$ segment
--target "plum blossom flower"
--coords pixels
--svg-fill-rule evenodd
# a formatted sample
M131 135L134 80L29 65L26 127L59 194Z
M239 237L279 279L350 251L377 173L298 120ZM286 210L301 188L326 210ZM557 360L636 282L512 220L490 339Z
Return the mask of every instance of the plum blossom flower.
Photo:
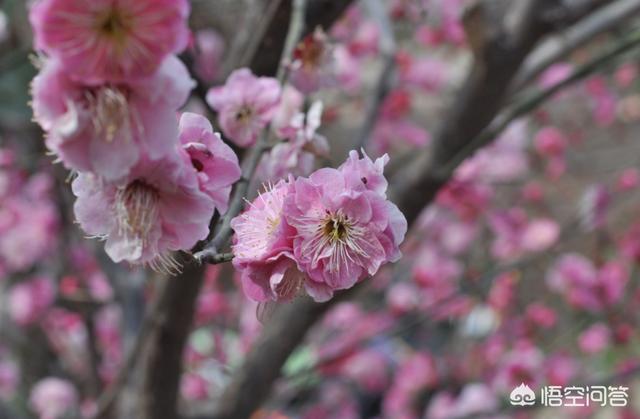
M292 239L296 235L295 231L286 221L283 215L284 200L293 188L293 178L287 181L282 180L269 190L259 195L250 205L249 209L231 221L231 225L235 233L233 251L235 256L233 262L234 266L242 272L241 281L245 294L254 301L285 300L295 297L303 288L317 301L327 301L331 296L331 292L326 285L309 281L296 265L292 245Z
M604 323L598 323L591 326L580 335L578 341L580 349L587 354L594 354L600 352L609 346L611 339L611 331Z
M30 397L30 404L34 411L36 411L41 419L62 419L73 413L78 408L78 395L76 390L69 381L58 378L50 377L40 381L33 387Z
M281 94L281 89L277 80L273 78L254 76L249 69L244 68L234 71L229 77L225 85L210 89L206 97L207 103L219 113L219 121L224 134L241 147L248 147L254 144L260 132L273 118L277 112Z
M269 154L264 157L258 169L259 177L264 181L273 181L284 178L290 174L297 176L307 176L313 171L316 156L328 156L329 150L329 145L325 137L315 132L320 127L323 108L322 102L317 101L312 104L307 114L299 113L292 118L288 126L281 129L281 134L289 139L276 145Z
M50 56L60 59L65 69L77 79L93 84L100 84L106 81L117 82L127 81L133 78L152 75L167 55L179 52L186 47L190 35L185 21L189 12L189 2L185 0L139 0L135 1L117 0L87 1L83 0L41 0L31 7L30 19L35 35L35 47Z
M543 353L537 347L533 346L527 341L523 341L517 343L512 350L506 353L501 360L492 384L495 389L500 391L509 392L516 386L521 383L525 383L531 387L537 387L543 378L541 374L544 361Z
M402 60L400 64L400 75L403 82L410 86L414 86L418 88L423 89L427 92L436 92L441 91L446 84L450 75L450 70L444 61L427 57L422 57L414 60L409 54L402 56Z
M53 302L55 297L55 289L52 279L47 277L37 277L18 284L13 287L9 293L8 307L10 316L18 325L23 326L31 325L39 320L49 308Z
M383 102L380 114L380 118L375 125L372 135L372 144L375 150L379 152L385 152L399 144L403 144L415 148L421 147L429 143L430 139L430 134L423 128L410 120L412 101L411 94L406 90L398 89L389 93Z
M406 219L395 205L385 199L386 187L380 188L378 167L384 164L386 157L374 163L368 156L364 156L362 165L353 169L353 160L357 160L357 153L352 150L349 161L338 169L323 168L315 172L308 178L300 178L295 182L293 190L285 200L285 216L287 221L297 232L293 242L294 254L299 267L315 282L325 284L334 289L348 289L368 275L374 275L383 263L397 261L400 256L398 247L404 238L407 227Z
M194 69L202 80L209 82L214 82L220 71L222 62L221 62L225 47L224 40L220 34L214 30L210 29L199 30L195 35L195 42L196 46L195 57L195 64Z
M629 274L625 264L615 260L607 262L598 270L590 260L579 254L571 253L562 256L553 264L547 274L546 279L549 288L565 296L568 302L575 307L595 312L601 312L604 308L620 301L629 278Z
M296 295L303 288L317 301L324 301L330 298L334 290L349 288L367 275L374 275L383 263L397 260L400 256L399 245L404 238L407 227L406 220L395 205L385 199L386 185L382 172L387 157L373 161L367 156L359 160L356 152L352 152L348 161L338 169L320 169L307 178L282 180L253 201L249 209L232 221L231 225L235 232L233 249L235 257L233 263L242 273L242 285L248 297L257 301L287 299Z
M558 225L554 220L547 218L537 218L530 221L523 209L517 207L502 211L497 211L488 217L490 227L495 235L495 239L491 247L492 255L500 260L505 260L522 256L526 251L539 252L548 248L556 242L560 233L560 229Z
M385 417L390 417L402 419L417 419L419 416L416 410L415 402L421 394L432 388L438 382L438 374L434 358L429 353L416 353L409 356L403 360L396 373L391 387L384 397L382 410L383 410Z
M228 202L232 185L242 176L237 157L231 148L222 141L219 134L215 133L209 121L201 115L190 113L184 113L180 119L179 132L179 138L183 147L189 155L193 166L197 173L201 190L212 199L217 210L221 213L225 213L228 207Z
M335 83L336 79L335 74L335 67L334 50L327 36L319 26L313 33L308 35L298 44L294 50L292 63L290 65L290 74L289 79L292 85L304 94L309 94L314 92L321 88L330 86Z
M298 116L301 112L304 102L304 95L291 85L288 84L283 87L280 103L271 123L274 130L280 137L286 138L292 129L296 129L291 125L300 118Z
M198 178L186 152L178 149L176 154L154 161L143 159L132 169L129 176L115 182L107 182L89 173L82 173L74 180L72 187L77 199L74 209L78 221L87 234L106 239L105 251L116 263L125 260L135 264L147 264L156 269L172 272L179 268L169 252L188 249L207 237L209 230L209 221L214 209L214 204L211 198L200 190Z
M25 271L39 260L48 255L55 246L59 222L57 210L48 192L43 191L37 194L33 194L33 187L37 180L35 176L27 182L17 182L11 189L12 194L4 198L0 197L0 275L4 269L9 272Z
M176 57L172 56L163 61L158 71L151 76L117 84L110 83L92 86L76 82L70 79L60 60L47 60L43 70L33 81L33 104L35 119L47 133L46 145L58 156L68 168L80 171L91 171L109 180L113 180L125 176L143 155L152 160L156 160L173 151L178 133L175 112L186 100L194 84L185 66Z

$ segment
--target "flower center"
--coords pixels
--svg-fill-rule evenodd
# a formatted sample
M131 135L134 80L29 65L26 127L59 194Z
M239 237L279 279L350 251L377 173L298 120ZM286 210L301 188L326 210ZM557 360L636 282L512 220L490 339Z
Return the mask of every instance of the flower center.
M202 162L194 158L190 160L193 166L197 172L201 172L204 170L204 166Z
M324 45L312 36L309 36L299 44L294 52L294 58L299 60L304 68L308 70L311 70L319 66L321 59L324 54Z
M113 141L117 133L122 129L126 140L131 140L131 124L130 122L132 118L131 111L128 105L128 99L126 93L121 89L111 86L104 86L87 93L87 99L95 132L98 137L109 143Z
M116 214L118 226L122 235L129 238L145 243L151 230L156 223L159 215L159 194L156 188L148 184L143 180L134 180L125 187L118 190L116 196Z
M236 112L235 117L236 121L244 124L248 123L251 118L253 114L253 112L252 108L246 105L244 105Z
M116 7L113 7L98 18L98 22L97 29L100 34L113 40L119 43L123 43L131 27L130 20L123 12Z
M348 219L348 217L340 215L335 216L330 216L326 219L324 224L323 231L324 235L328 237L332 242L339 241L344 241L348 237L350 226Z

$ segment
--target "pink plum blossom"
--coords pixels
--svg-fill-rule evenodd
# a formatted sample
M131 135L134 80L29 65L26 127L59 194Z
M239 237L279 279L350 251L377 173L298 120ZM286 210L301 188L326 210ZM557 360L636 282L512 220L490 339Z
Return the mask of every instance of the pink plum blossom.
M241 172L237 157L230 147L224 143L218 134L213 132L213 128L208 120L201 115L190 113L184 113L180 119L179 132L179 138L182 145L189 155L194 168L197 172L201 190L212 199L217 210L222 214L226 212L232 185L240 178Z
M57 378L51 377L39 381L32 389L29 402L34 411L38 413L40 419L63 419L74 413L78 407L78 395L74 387L69 381Z
M386 302L392 314L403 315L415 309L419 303L419 294L414 284L403 282L399 282L399 283L392 285L389 289L386 295Z
M417 419L419 415L413 402L424 392L432 388L438 382L438 374L434 358L429 353L415 353L404 359L397 370L391 387L385 395L382 409L384 413L385 417L391 417L401 419Z
M530 221L522 208L517 207L504 211L497 211L489 216L489 226L495 235L495 239L491 247L492 254L499 260L506 260L519 257L526 252L539 252L545 250L555 243L559 237L560 229L554 220L547 218L539 218Z
M568 145L566 137L558 128L547 126L537 132L534 138L534 145L536 150L541 156L550 157L563 155Z
M598 270L590 260L579 254L571 253L562 256L552 265L546 276L548 286L554 291L563 294L570 304L576 307L594 312L602 311L606 307L616 303L622 298L629 276L626 266L621 262L614 260L607 262Z
M77 220L88 235L106 239L105 251L116 263L125 260L131 263L148 264L157 269L174 271L178 268L170 252L189 249L199 241L205 239L209 232L209 222L214 210L212 198L200 191L197 173L185 151L179 150L176 154L156 161L142 160L132 169L129 176L115 182L106 182L89 173L82 173L72 182L73 191L77 198L74 208Z
M547 381L551 385L555 385L566 386L573 380L579 371L579 366L576 360L567 354L559 353L550 356L545 360Z
M430 137L429 133L423 128L410 120L412 101L412 97L408 90L401 89L397 89L390 92L386 97L382 105L380 112L380 116L374 128L372 135L372 143L375 151L382 153L394 148L399 144L415 148L423 147L429 143Z
M241 280L245 294L255 301L263 301L289 299L297 295L303 287L317 301L325 301L331 297L331 292L326 285L309 281L296 265L292 245L292 238L296 235L295 231L287 222L283 214L284 201L293 188L293 179L282 180L269 190L259 195L244 213L232 220L231 225L235 232L233 251L235 256L233 262L234 266L242 272Z
M634 168L630 168L623 171L618 178L617 183L617 189L623 191L628 191L633 189L637 187L640 183L640 172Z
M187 46L189 33L186 22L189 11L189 2L185 0L139 0L135 1L117 0L86 1L82 0L42 0L31 6L30 19L35 35L35 46L50 56L59 59L65 70L75 78L91 84L100 84L106 82L126 82L133 78L150 75L155 72L167 55L179 52Z
M443 61L429 57L425 57L417 59L413 59L408 55L408 59L402 61L401 70L400 74L403 82L410 86L414 86L423 89L427 92L437 92L443 89L448 80L448 69L447 64Z
M556 311L549 307L548 307L541 303L536 302L529 305L526 310L525 315L528 320L532 322L535 326L545 328L549 328L553 327L556 323L557 319Z
M6 198L0 198L0 273L4 270L11 272L24 271L45 256L49 254L56 244L56 236L59 225L59 217L57 209L51 199L49 191L39 196L30 195L31 183L17 182L16 187L22 189L15 189L13 194Z
M333 289L348 289L368 275L374 275L383 263L397 261L400 257L399 244L403 241L407 226L406 220L395 205L385 199L386 185L381 188L380 169L386 159L373 161L368 157L358 160L356 151L351 151L350 160L338 169L320 169L307 178L299 178L293 186L293 190L285 200L285 216L287 221L297 232L293 242L294 255L298 265L314 282L327 285ZM354 162L361 163L354 166Z
M170 57L162 61L158 70L152 76L118 84L106 84L90 86L76 82L71 79L59 60L48 60L43 69L33 82L33 104L35 119L47 133L46 144L63 162L68 168L80 171L90 171L109 180L114 180L126 175L142 156L155 161L174 150L178 133L175 112L186 100L194 84L185 66L176 57Z
M222 62L221 62L225 47L224 40L219 33L212 29L205 29L198 31L195 35L195 61L194 70L203 81L210 82L215 81L221 69Z
M374 393L384 390L389 380L389 373L387 368L388 360L383 354L377 351L369 349L360 351L350 357L348 361L344 363L342 372L344 376L354 381L364 390ZM372 365L376 365L376 368L371 368Z
M580 349L585 353L591 355L603 351L610 344L611 336L611 331L604 323L598 323L591 326L580 335L578 340Z
M55 289L52 279L47 277L38 277L22 282L14 286L9 293L8 309L11 317L18 325L25 326L33 324L39 320L46 312L53 303L55 296Z
M204 400L208 397L208 384L206 380L200 375L193 373L187 373L182 377L181 386L181 392L184 398L189 401Z
M258 175L264 182L277 180L285 178L289 175L300 176L307 176L313 171L316 157L327 157L329 153L329 146L326 138L315 132L320 127L323 108L322 103L318 101L313 103L306 114L300 112L290 120L289 125L280 129L280 134L289 139L274 146L270 153L265 155L258 169Z
M620 87L625 88L629 88L638 77L638 66L634 63L625 63L619 67L616 71L614 75L616 82Z
M289 80L292 85L301 92L306 95L315 92L321 88L330 86L335 84L336 78L334 51L327 36L319 26L314 32L306 36L294 49L292 61L290 65L290 71Z
M304 102L304 95L292 86L287 84L283 89L280 102L272 120L272 127L279 136L284 138L288 136L291 130L296 130L296 128L291 125L299 120L299 118Z
M523 341L516 344L512 350L506 353L500 361L492 385L496 390L508 393L514 388L522 383L526 384L533 388L537 387L543 378L542 375L542 370L544 359L542 352L537 347L533 346L528 342Z
M228 77L226 85L210 89L206 97L207 103L219 113L219 121L224 134L241 147L249 147L255 143L261 130L271 121L277 112L281 94L281 89L278 81L274 78L254 76L249 69L244 68L235 71Z

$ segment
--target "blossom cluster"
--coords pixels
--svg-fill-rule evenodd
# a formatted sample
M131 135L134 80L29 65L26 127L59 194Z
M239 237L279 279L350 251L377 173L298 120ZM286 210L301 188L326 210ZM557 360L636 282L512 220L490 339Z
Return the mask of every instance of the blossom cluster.
M236 234L234 238L234 265L242 274L242 284L246 295L257 301L290 299L304 289L315 301L325 301L332 297L334 290L348 289L364 278L375 274L384 263L398 260L400 256L399 245L403 241L407 228L407 221L397 207L386 198L387 182L382 172L389 156L372 161L367 155L360 159L357 152L352 151L347 161L337 169L325 168L316 171L309 176L282 180L254 200L248 210L232 221L231 225Z
M16 156L10 149L0 148L0 278L13 273L27 271L42 258L48 255L55 246L57 233L59 229L59 220L56 206L52 199L52 181L49 175L44 172L29 176L17 167Z
M209 234L209 222L214 210L225 212L231 186L241 175L235 154L213 131L209 122L202 116L185 112L179 122L176 113L186 101L194 85L186 67L175 55L187 46L189 33L186 23L190 4L185 0L146 0L127 2L114 0L97 2L54 0L43 0L34 4L30 12L36 47L43 54L40 73L34 80L32 88L35 119L46 133L46 145L66 167L78 173L73 185L76 218L86 233L106 240L106 251L113 260L144 264L172 272L177 266L170 252L190 248Z

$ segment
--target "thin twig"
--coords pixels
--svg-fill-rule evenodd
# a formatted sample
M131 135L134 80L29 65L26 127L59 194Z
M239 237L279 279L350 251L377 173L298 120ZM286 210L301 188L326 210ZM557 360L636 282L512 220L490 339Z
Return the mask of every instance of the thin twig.
M233 233L230 224L232 219L240 213L244 206L244 200L247 194L249 186L264 152L268 149L268 137L271 126L269 124L263 131L243 163L242 171L243 175L242 179L237 183L227 212L222 218L219 229L212 240L204 246L202 250L194 254L194 258L201 263L219 263L219 250L226 246ZM280 63L276 76L281 85L285 82L288 75L288 68L286 64L292 55L296 45L303 33L305 21L305 0L293 0L293 8L290 27L285 44Z
M378 77L373 97L367 108L364 121L361 128L355 148L360 149L365 147L372 133L379 115L381 107L391 88L396 67L395 53L396 51L396 44L392 25L385 7L381 0L369 0L366 4L371 14L380 27L381 33L380 49L383 62L383 67Z

